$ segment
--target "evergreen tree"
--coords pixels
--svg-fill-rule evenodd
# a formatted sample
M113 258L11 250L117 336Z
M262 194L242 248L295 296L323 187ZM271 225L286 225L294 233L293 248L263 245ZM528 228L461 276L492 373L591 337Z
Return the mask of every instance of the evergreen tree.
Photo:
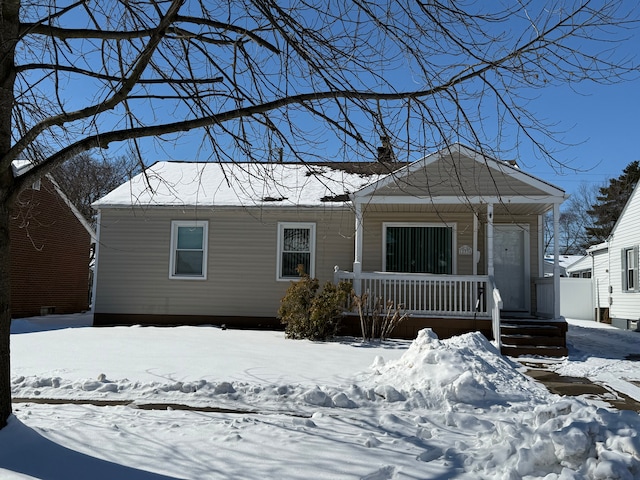
M617 178L609 180L609 185L599 188L599 195L596 197L597 201L587 213L594 219L593 225L586 227L586 232L591 244L604 242L609 236L615 224L626 204L633 190L640 179L640 161L637 160L632 162L624 169L622 174Z

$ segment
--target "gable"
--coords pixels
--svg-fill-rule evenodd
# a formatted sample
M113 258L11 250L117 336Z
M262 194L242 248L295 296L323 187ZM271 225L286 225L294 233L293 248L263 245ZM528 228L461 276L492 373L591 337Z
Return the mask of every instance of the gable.
M638 244L638 238L640 238L640 224L638 220L640 217L640 193L638 193L640 189L640 183L638 183L632 192L627 202L613 228L609 238L611 249L617 248L625 245L629 246Z
M488 199L499 199L507 197L564 197L564 191L521 171L517 168L507 163L483 156L468 148L460 145L455 145L449 148L428 156L398 171L374 185L367 187L357 194L361 196L412 197L421 198L448 197Z

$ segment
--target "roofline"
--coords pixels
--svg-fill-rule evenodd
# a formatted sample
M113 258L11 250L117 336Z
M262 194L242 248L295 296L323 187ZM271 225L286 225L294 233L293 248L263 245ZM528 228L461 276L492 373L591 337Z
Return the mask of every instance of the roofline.
M443 148L401 168L391 173L374 183L366 186L352 195L355 197L360 197L371 196L373 192L382 187L389 185L395 178L407 176L417 170L433 163L442 157L446 153L452 154L456 152L480 163L484 163L489 167L507 174L545 192L551 196L563 201L568 198L565 191L562 189L523 171L516 167L506 162L500 161L459 143L453 145Z
M55 189L58 194L62 199L89 234L91 238L92 243L96 243L97 239L96 234L94 230L77 208L66 195L50 173L44 176L51 182Z
M640 181L638 181L635 186L630 195L621 212L613 226L609 235L607 238L607 242L613 237L615 232L617 228L628 208L633 198L637 193L640 188Z

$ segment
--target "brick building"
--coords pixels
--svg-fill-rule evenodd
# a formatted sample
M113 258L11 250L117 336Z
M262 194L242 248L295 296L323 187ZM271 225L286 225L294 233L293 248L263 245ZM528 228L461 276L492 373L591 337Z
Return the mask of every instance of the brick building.
M89 309L90 275L89 265L94 234L90 226L50 177L46 177L21 193L13 209L10 227L11 249L11 286L12 316L16 318L54 313L61 314L80 312Z

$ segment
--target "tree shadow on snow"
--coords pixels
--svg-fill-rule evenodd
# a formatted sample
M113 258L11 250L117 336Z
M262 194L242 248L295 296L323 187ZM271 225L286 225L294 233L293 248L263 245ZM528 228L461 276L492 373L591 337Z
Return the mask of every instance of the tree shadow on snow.
M62 446L44 437L18 420L15 416L11 416L8 425L0 431L0 469L45 480L84 480L90 478L94 480L109 480L116 479L139 480L176 480L176 478L141 470L93 457Z
M11 335L16 334L31 333L64 329L73 328L93 327L93 316L92 312L85 312L83 313L64 315L50 315L35 317L12 319L11 324Z

